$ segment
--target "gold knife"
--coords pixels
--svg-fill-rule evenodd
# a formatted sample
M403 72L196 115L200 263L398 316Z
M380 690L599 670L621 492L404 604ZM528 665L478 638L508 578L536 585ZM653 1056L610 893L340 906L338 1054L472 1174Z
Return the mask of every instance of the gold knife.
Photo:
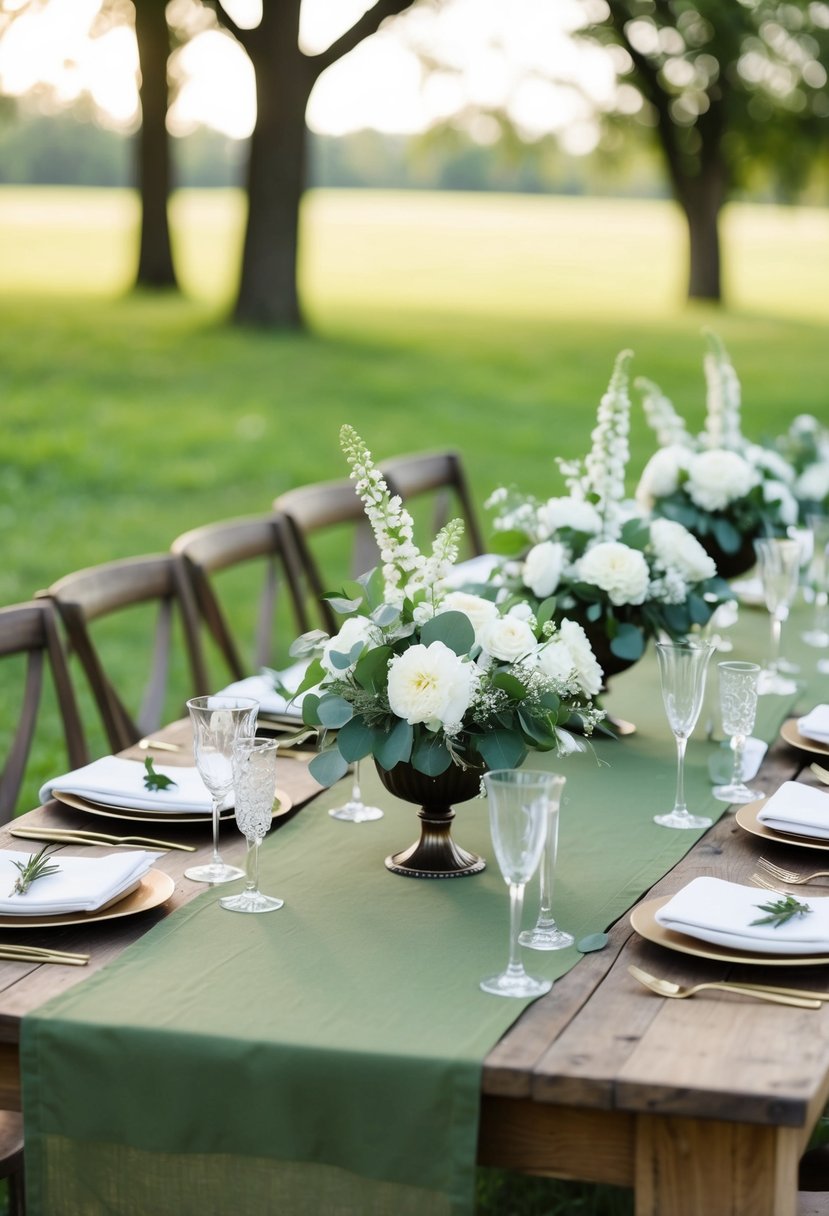
M14 837L58 843L96 844L143 846L160 849L195 852L197 847L177 842L173 842L138 836L116 836L90 830L25 827L11 827L10 834Z
M0 946L0 959L4 960L42 964L58 964L80 966L85 966L88 962L88 956L76 956L44 953L40 953L23 949L11 949Z
M184 750L183 746L175 743L148 737L144 737L138 741L137 746L143 750L157 750L177 753Z

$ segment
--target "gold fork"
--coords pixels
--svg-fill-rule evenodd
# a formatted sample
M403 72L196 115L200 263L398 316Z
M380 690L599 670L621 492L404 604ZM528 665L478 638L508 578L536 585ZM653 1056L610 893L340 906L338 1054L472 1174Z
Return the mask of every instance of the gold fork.
M664 997L681 999L691 997L701 991L708 990L724 991L747 996L777 1004L794 1006L802 1008L817 1009L821 1007L821 1000L805 991L776 989L771 987L743 985L721 981L704 982L686 986L682 986L670 981L656 977L634 965L628 965L628 972L646 987L657 994Z
M758 865L771 876L789 885L796 885L803 884L820 877L829 878L829 871L817 871L806 874L802 874L794 871L787 870L760 856L758 860Z

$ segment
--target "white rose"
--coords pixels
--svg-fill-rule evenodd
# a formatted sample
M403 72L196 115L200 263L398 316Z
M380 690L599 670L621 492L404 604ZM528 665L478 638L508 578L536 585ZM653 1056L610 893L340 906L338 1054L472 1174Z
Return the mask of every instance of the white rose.
M524 657L535 653L537 646L535 635L527 622L514 615L508 615L495 619L485 626L481 636L481 644L484 651L495 659L507 662L515 662Z
M763 501L768 504L776 504L780 521L786 525L796 524L799 511L797 501L788 486L778 481L765 481L762 485Z
M427 646L418 643L394 658L389 665L388 688L389 703L393 713L413 725L423 723L429 730L436 731L443 726L454 726L461 721L472 700L476 684L476 670L473 664L464 661L442 642L436 641Z
M522 568L522 581L539 599L544 599L555 591L559 583L567 552L564 546L557 542L545 541L533 547L527 555Z
M580 687L586 696L593 697L599 693L603 680L603 671L596 658L584 629L579 623L566 618L560 622L559 629L553 640L559 639L559 644L565 647L569 653L574 671Z
M322 665L329 674L336 676L342 675L353 669L353 663L344 668L335 666L331 659L332 652L348 655L357 643L379 640L379 629L365 616L354 616L346 619L339 632L326 642L320 660Z
M601 531L602 521L594 506L584 500L568 496L551 498L539 508L537 513L539 532L546 537L552 535L562 528L569 528L581 533L593 535Z
M712 511L724 510L730 503L746 496L759 479L748 462L735 452L723 449L713 449L693 456L689 466L687 488L692 501L703 510Z
M636 499L645 509L650 510L657 499L671 495L678 489L680 471L688 466L689 451L681 445L675 444L659 449L651 456L642 473L636 492Z
M525 601L521 601L513 605L509 610L507 615L515 617L523 621L535 623L535 615L533 609L530 604Z
M613 605L640 604L645 600L649 579L648 565L642 553L620 542L602 542L587 551L577 564L577 578L581 581L606 591Z
M448 611L458 611L469 619L474 629L476 643L481 645L480 636L484 627L498 616L498 609L493 602L478 596L460 591L453 591L446 595L436 610L438 614Z
M651 542L657 561L667 569L673 568L679 571L689 584L695 584L714 577L716 573L716 564L695 537L679 523L664 519L656 519L650 525Z
M815 463L807 467L801 475L796 485L796 492L799 499L814 502L821 502L829 496L829 462Z

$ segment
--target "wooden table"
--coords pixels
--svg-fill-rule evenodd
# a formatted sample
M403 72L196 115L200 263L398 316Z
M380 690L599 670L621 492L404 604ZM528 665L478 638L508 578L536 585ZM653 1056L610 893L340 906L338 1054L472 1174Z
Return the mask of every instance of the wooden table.
M634 1187L637 1216L792 1216L796 1212L797 1162L829 1096L829 1006L817 1011L785 1009L718 993L690 1001L669 1001L648 993L626 971L630 963L681 982L725 977L768 978L772 969L741 968L669 952L637 937L624 916L611 930L608 947L583 959L547 996L530 1007L487 1057L483 1073L479 1162L538 1174ZM88 968L0 962L0 1106L20 1109L18 1046L21 1016L112 960L153 925L204 889L182 878L184 868L210 853L209 830L186 828L180 838L198 845L198 853L168 852L158 865L177 879L169 904L141 916L97 924L94 932L75 926L44 934L16 932L15 940L91 952ZM792 851L760 843L725 816L646 897L672 893L699 873L747 882L761 852L790 864ZM804 760L782 745L770 752L759 779L769 790L798 773ZM317 789L302 763L284 762L279 781L299 804ZM774 973L778 982L815 990L828 987L824 969L804 967ZM80 827L78 813L49 805L15 821ZM239 858L245 845L234 828L223 833L222 853ZM83 826L118 832L119 821L88 817ZM184 722L168 729L167 738L187 739L188 727ZM4 830L0 844L24 848ZM821 855L803 850L804 864Z

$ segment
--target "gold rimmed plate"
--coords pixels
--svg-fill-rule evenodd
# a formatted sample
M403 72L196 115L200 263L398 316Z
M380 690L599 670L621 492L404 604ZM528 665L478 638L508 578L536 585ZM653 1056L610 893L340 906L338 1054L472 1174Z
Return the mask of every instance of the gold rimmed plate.
M791 967L825 965L829 964L829 954L772 954L744 951L703 941L668 929L658 923L655 918L656 912L670 901L671 895L644 901L630 912L630 922L635 931L644 939L673 951L722 962L779 967L784 966Z
M829 851L829 838L819 838L791 833L786 833L769 827L759 821L758 816L765 804L764 800L740 806L735 815L735 819L739 826L749 833L764 839L784 844L825 851Z
M803 751L822 756L829 756L829 745L801 734L797 727L797 719L792 718L786 721L780 729L780 736L791 746Z
M152 868L142 878L137 886L128 894L96 911L35 916L0 915L0 929L25 929L85 924L128 916L152 909L166 902L174 893L175 885L172 876Z
M176 815L165 812L154 812L141 809L113 806L63 791L53 790L52 797L58 802L86 813L115 819L176 825L208 823L212 822L212 814L193 813ZM293 808L293 800L281 789L277 786L273 812L273 818L282 817ZM233 821L235 811L231 808L220 813L220 820L225 821Z

